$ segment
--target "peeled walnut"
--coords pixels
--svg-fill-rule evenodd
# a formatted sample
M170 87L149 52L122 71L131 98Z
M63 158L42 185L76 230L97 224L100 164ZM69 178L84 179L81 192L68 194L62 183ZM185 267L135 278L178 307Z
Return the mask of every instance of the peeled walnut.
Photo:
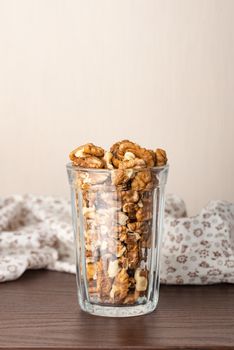
M132 249L130 248L134 246L138 243L136 242L142 237L136 232L128 232L127 235L127 240L126 238L125 242L127 245L128 249Z
M130 190L126 191L122 191L120 195L120 198L121 196L123 202L126 203L137 203L139 201L140 197L139 192L137 191Z
M138 207L139 206L134 203L125 203L123 206L123 212L128 213L135 213L138 208Z
M138 268L135 272L134 279L135 277L136 283L136 291L141 292L145 291L147 290L148 282L146 276L146 272Z
M118 169L120 170L115 170L113 171L111 176L112 178L112 184L116 186L121 185L123 185L129 182L129 181L134 175L134 171L131 169Z
M139 298L140 294L138 291L134 291L134 292L128 294L126 298L124 299L123 304L132 304L136 303L138 298Z
M120 141L119 145L115 153L118 158L122 160L123 160L124 156L126 152L130 152L136 156L140 149L140 147L139 145L128 140L122 140L124 141Z
M111 146L110 151L111 152L113 156L112 157L112 162L115 168L119 168L120 161L122 161L118 158L117 154L119 147L119 146L121 142L117 142Z
M103 157L104 155L104 151L101 147L95 146L95 145L91 143L87 143L87 144L80 146L71 152L69 156L72 161L76 159L77 158L81 158L85 157L89 155L97 157Z
M126 224L128 220L128 216L121 211L119 212L118 213L117 220L118 224L122 226L122 225L126 225Z
M131 249L127 251L126 258L127 256L128 262L128 266L130 269L134 269L138 266L140 258L139 260L139 248L137 244L135 246L131 247Z
M122 302L125 297L127 296L129 287L129 277L125 269L123 267L119 272L115 278L115 279L110 292L110 297L115 303Z
M95 268L95 264L93 263L88 263L86 266L87 279L90 280L92 280L94 277L96 269Z
M108 152L105 152L104 158L103 158L106 163L107 170L108 169L114 169L114 167L112 163L113 154L111 152L107 151Z
M125 243L127 246L127 250L126 254L125 254L128 260L128 266L130 269L134 269L138 266L140 258L140 253L138 243L139 238L140 240L140 236L136 233L128 233L127 236L127 240L126 238Z
M88 143L77 148L71 152L69 156L74 165L75 165L86 168L104 168L105 166L105 162L102 157L104 156L104 150L100 147L96 146L91 143Z
M121 163L120 162L124 160L124 154L128 152L134 154L136 158L142 159L148 167L153 167L155 164L155 156L152 151L150 151L144 148L141 148L139 145L128 140L125 140L118 142L111 147L111 151L113 154L113 164L115 160L116 162L117 167L119 167Z
M125 269L126 271L128 268L128 260L125 255L122 255L122 256L118 258L119 264L120 267Z
M117 274L118 273L120 268L119 267L119 263L117 259L113 261L111 261L109 262L108 273L108 274L110 278L114 278Z
M156 155L156 165L159 166L164 166L167 162L167 156L165 150L161 149L156 149L155 153Z
M151 228L151 223L146 221L137 222L128 223L127 226L130 232L136 232L140 234L140 235L149 233L149 232Z
M132 190L140 191L141 190L147 189L147 186L152 182L152 178L151 171L147 170L148 171L140 171L137 173L132 181L132 182L131 186Z

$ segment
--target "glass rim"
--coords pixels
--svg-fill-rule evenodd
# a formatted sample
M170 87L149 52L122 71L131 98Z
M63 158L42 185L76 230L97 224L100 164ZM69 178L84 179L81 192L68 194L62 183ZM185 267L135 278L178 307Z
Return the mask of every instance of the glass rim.
M159 166L140 168L133 168L123 169L115 168L111 169L103 168L86 168L75 165L71 162L70 162L66 164L66 168L69 170L78 171L93 172L98 173L102 173L115 171L122 170L133 170L137 172L137 171L154 170L165 170L169 168L169 164L167 164L163 166Z

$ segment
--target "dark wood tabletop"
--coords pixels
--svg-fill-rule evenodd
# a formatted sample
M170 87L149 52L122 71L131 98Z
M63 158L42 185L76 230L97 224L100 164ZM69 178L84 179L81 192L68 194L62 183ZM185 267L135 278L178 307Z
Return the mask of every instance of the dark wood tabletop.
M92 316L81 311L77 306L75 276L68 274L41 270L26 272L19 280L0 284L0 349L114 349L195 349L213 349L234 348L234 285L192 286L162 286L159 304L157 310L149 315L130 318L117 319Z

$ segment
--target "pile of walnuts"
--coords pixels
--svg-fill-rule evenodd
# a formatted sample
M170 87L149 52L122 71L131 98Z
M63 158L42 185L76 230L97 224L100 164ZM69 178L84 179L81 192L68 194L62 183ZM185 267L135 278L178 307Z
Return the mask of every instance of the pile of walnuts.
M142 302L147 295L149 268L149 263L152 247L151 243L153 222L152 223L154 190L157 186L158 180L153 170L154 166L164 166L167 162L166 152L162 149L148 150L128 140L115 143L108 151L89 143L79 147L70 153L70 158L74 166L78 166L75 185L77 205L77 211L80 207L79 203L82 203L83 226L85 240L86 272L90 301L108 304L136 304ZM106 171L93 171L97 169L109 169Z
M111 169L118 169L141 168L158 166L162 166L167 163L167 159L166 152L162 149L156 149L155 151L146 149L141 147L137 144L128 140L124 140L114 144L110 149L110 151L106 151L100 147L96 146L91 143L86 144L79 147L72 151L69 156L74 165L87 168L104 169L102 168Z

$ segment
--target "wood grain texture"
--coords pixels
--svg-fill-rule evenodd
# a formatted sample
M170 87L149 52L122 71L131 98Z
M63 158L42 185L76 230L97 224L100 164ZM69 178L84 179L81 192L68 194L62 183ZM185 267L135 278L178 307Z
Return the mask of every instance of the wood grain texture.
M151 314L134 318L120 319L98 317L89 315L81 311L77 306L75 276L63 273L44 271L28 271L17 281L0 284L0 349L87 349L167 349L221 349L225 348L234 349L234 285L198 286L162 286L159 305L157 310Z

